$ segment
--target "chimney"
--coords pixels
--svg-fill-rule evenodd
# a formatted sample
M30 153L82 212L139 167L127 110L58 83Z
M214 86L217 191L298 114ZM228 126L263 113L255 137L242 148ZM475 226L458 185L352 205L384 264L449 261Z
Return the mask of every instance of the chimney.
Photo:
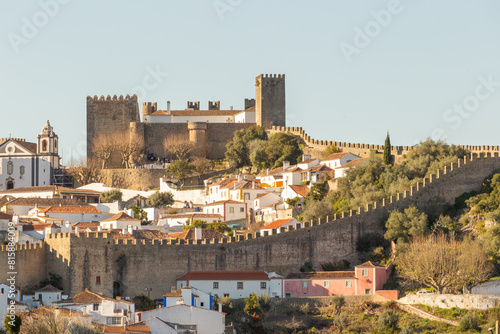
M170 114L171 108L171 102L169 101L167 101L167 114Z
M243 177L240 173L237 178L239 183L240 182L243 180Z
M121 233L122 235L126 235L127 231L126 228L122 228L122 232Z
M303 154L302 157L302 161L305 161L311 159L311 155L309 154Z
M35 203L34 214L35 212L35 217L38 217L38 211L39 213L38 207L37 203L36 205Z
M102 231L102 227L100 226L98 226L97 229L97 231Z
M195 240L202 240L202 228L196 227L195 230Z
M288 161L283 161L283 171L286 171L290 166L290 162Z
M269 168L267 168L267 175L269 175Z
M255 181L252 181L252 189L255 189Z
M79 233L79 227L75 227L75 235L78 235Z
M19 224L19 217L18 215L14 215L12 218L12 223L16 225L17 224Z
M220 302L218 305L218 310L221 314L222 312L222 305Z
M127 228L129 234L133 235L133 230L132 225L128 225Z

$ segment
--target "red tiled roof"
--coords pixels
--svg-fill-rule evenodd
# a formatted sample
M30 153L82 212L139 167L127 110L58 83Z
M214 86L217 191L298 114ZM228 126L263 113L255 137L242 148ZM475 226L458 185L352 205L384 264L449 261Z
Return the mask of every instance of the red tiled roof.
M36 292L62 292L62 290L60 290L49 284L42 288L35 291Z
M318 159L319 158L311 158L309 159L308 159L304 161L299 162L298 164L308 163L314 161Z
M263 271L190 271L177 278L177 281L182 280L269 280L268 274Z
M320 164L306 170L306 171L315 172L328 172L334 170L326 165Z
M33 224L31 225L33 229L33 230L38 231L44 230L47 228L56 228L60 227L53 223L39 223L37 224ZM27 230L29 230L28 228Z
M145 325L132 325L128 325L128 326L126 330L124 326L110 326L104 325L103 328L105 333L131 333L129 334L141 333L150 334L151 332L149 326Z
M82 292L75 295L68 300L67 301L69 302L73 302L79 304L93 304L100 303L104 300L119 302L122 302L128 304L133 304L133 302L131 302L123 300L119 300L107 297L101 295L88 290L89 289L84 289L86 290Z
M195 212L190 213L172 214L168 214L161 217L161 218L166 219L176 219L174 218L181 219L186 218L191 220L197 218L217 218L215 219L223 218L223 216L219 214L212 214L196 212Z
M351 278L355 278L355 271L322 271L320 272L309 272L291 273L285 277L287 279L338 279Z
M305 185L289 185L290 188L296 193L300 196L305 197L307 196L310 191L310 189Z
M92 206L51 206L46 208L39 210L39 213L99 213L99 212L96 207Z
M253 189L254 184L255 185L255 189L259 189L260 187L260 180L244 180L240 182L234 181L220 188L223 189L229 188L230 190L235 189ZM236 186L233 185L237 184L236 185Z
M374 262L368 261L366 262L365 262L360 265L354 266L357 267L380 267L384 268L386 267L376 264L372 263Z
M218 186L222 187L229 183L233 182L238 179L232 178L228 178L216 182L208 186L210 187L220 185Z
M295 218L289 218L287 219L279 219L265 226L260 228L260 230L274 229L278 228L294 219Z
M93 229L97 229L100 225L100 223L98 222L78 222L73 224L72 223L72 228L78 227L80 229L86 229L88 228L92 230Z
M268 195L272 193L269 192L268 192L261 194L254 198L254 200L256 200Z
M334 168L337 169L342 169L356 166L361 164L368 160L368 158L360 158L353 160L341 166Z
M349 154L351 152L342 152L340 153L334 153L330 155L323 159L321 160L324 161L328 161L337 160L342 158Z
M19 205L20 206L33 206L37 205L38 207L61 206L88 206L87 204L81 203L79 201L72 199L50 198L16 198L6 203L6 205L13 206Z
M219 201L207 204L205 206L219 205L222 204L245 204L244 202L240 202L233 200L223 200Z
M0 219L4 220L8 220L11 221L12 217L13 216L2 212L0 212Z
M46 192L50 191L54 192L58 191L64 193L82 194L95 195L100 195L100 192L98 191L83 189L77 189L62 187L54 185L47 186L41 186L23 187L7 190L1 191L0 193L8 193L6 194L12 193L35 192Z
M101 221L101 222L116 221L141 221L138 219L134 218L130 216L124 212L119 212L111 217Z

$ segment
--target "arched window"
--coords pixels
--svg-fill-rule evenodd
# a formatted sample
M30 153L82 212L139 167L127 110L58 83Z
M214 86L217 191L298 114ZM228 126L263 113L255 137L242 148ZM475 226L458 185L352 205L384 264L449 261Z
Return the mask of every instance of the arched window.
M20 166L20 173L22 176L25 172L25 166Z
M47 140L43 140L42 143L42 152L46 152L47 150L47 144L48 144Z
M54 139L54 151L56 154L58 150L57 143L57 139Z
M14 184L13 181L8 181L7 184L7 190L9 190L14 188Z

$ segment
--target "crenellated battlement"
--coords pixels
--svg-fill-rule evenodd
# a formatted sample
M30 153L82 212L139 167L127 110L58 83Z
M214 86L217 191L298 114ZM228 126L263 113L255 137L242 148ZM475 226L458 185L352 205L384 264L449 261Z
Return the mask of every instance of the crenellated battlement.
M26 142L26 139L22 138L17 138L9 137L7 138L0 138L0 143L2 143L8 140L11 140L21 142Z
M101 95L99 98L97 95L91 96L87 96L87 102L89 103L93 102L114 101L137 101L137 97L135 94L131 96L130 95L126 95L125 97L122 95L119 96L115 95L112 97L109 95L105 96Z
M39 243L21 244L17 244L16 243L14 252L20 251L31 250L43 250L45 246L45 243L41 242ZM12 252L12 249L8 249L11 248L7 245L1 245L0 251L11 252Z
M262 77L268 79L283 79L285 78L285 74L262 74Z

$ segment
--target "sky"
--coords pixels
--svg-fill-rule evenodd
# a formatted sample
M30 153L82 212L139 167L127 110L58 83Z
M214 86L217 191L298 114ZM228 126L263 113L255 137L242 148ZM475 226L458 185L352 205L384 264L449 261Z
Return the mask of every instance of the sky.
M166 109L166 101L171 101L173 109L185 109L187 101L199 101L205 110L209 101L221 101L221 109L243 109L244 98L253 98L255 93L255 77L260 74L286 74L287 126L302 126L311 138L356 143L383 144L388 130L392 145L413 145L428 138L445 140L449 144L483 145L500 145L500 101L500 1L496 0L399 0L380 1L376 0L341 1L335 0L300 1L296 0L196 0L185 1L138 0L66 0L12 1L0 0L3 9L0 16L0 138L10 136L33 141L49 119L59 139L64 164L76 163L86 153L86 96L138 94L140 102L158 102L158 109Z

